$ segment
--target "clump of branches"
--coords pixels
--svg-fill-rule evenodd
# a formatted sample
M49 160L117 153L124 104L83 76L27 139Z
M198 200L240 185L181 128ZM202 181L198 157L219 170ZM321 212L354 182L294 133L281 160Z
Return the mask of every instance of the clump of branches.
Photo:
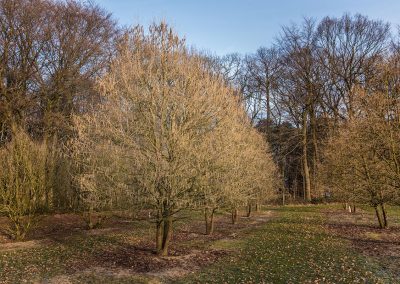
M13 126L13 138L0 151L0 165L1 169L0 176L0 211L7 216L11 224L8 229L8 233L13 239L20 240L24 239L29 231L36 222L38 214L42 212L48 203L48 194L51 190L52 182L54 179L54 170L52 157L48 141L36 142L21 128Z

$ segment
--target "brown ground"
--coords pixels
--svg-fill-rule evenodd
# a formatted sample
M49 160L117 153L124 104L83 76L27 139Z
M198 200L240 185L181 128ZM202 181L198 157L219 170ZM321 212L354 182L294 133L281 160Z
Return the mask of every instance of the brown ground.
M11 242L4 233L0 239L0 252L17 251L21 249L31 249L47 247L68 246L68 240L78 236L94 237L99 236L118 236L118 242L114 241L105 247L81 254L65 260L67 270L65 274L58 275L49 280L50 283L70 283L69 278L84 274L95 274L110 275L114 278L125 277L132 275L141 275L152 278L166 280L176 278L197 270L201 267L205 266L230 253L230 249L215 247L211 245L216 241L232 241L246 234L252 229L268 221L272 216L272 212L262 212L250 218L241 217L236 225L231 225L229 215L217 216L215 224L215 233L210 236L204 235L204 224L200 217L195 221L186 218L177 222L172 241L169 257L159 257L155 254L153 237L154 231L153 225L143 221L133 221L125 215L114 215L106 220L101 229L85 230L85 224L79 216L72 214L60 214L43 217L36 228L30 233L26 242ZM6 224L6 219L0 218L0 228Z
M84 275L103 275L116 279L123 279L138 275L150 279L166 281L184 276L214 262L222 257L231 253L235 248L235 241L239 241L252 230L275 216L269 211L254 215L250 218L241 217L238 224L232 225L228 214L217 216L215 225L216 231L211 237L204 234L204 223L200 214L195 220L184 218L176 223L169 257L158 257L154 252L154 225L144 221L135 221L124 214L114 214L106 220L100 229L86 230L85 225L80 216L72 214L61 214L43 217L38 226L28 237L27 242L12 242L4 234L0 236L0 253L27 251L43 248L49 249L70 246L70 240L90 239L98 237L110 237L117 236L117 240L97 249L85 248L79 253L64 260L63 272L53 276L45 283L71 283L71 279ZM400 275L400 220L388 219L392 224L390 228L384 230L377 228L374 214L360 209L354 215L332 207L323 211L326 229L332 234L349 241L358 251L367 256L374 258L395 274ZM4 227L6 219L0 217L0 228ZM20 272L36 274L33 266L32 271Z

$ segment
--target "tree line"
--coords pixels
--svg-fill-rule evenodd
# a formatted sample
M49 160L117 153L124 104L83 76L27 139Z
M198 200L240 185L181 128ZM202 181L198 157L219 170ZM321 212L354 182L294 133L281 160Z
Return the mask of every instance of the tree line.
M232 54L221 57L210 57L215 66L223 73L226 80L236 87L244 102L252 122L260 131L265 133L282 176L284 185L280 190L284 202L285 198L317 202L326 199L343 202L351 211L355 211L355 204L369 204L375 208L380 227L387 227L385 203L398 204L399 199L400 125L399 60L400 56L399 33L394 32L389 24L379 20L372 20L365 16L345 14L341 17L326 17L321 20L305 19L301 23L283 27L276 41L269 47L261 47L253 54L244 55Z

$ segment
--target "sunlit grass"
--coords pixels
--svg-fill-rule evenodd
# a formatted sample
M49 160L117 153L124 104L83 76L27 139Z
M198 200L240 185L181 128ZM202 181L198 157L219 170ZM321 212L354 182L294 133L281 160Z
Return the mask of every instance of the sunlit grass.
M206 249L227 251L228 253L212 264L193 271L182 279L168 279L173 282L186 283L386 283L400 283L400 279L395 279L385 267L383 262L362 255L351 246L350 241L328 233L325 226L327 210L340 209L340 205L319 205L317 206L302 206L268 207L263 209L274 213L267 223L259 226L245 228L236 235L220 239L194 238L179 244L181 248L201 250ZM25 249L0 252L0 283L42 282L56 279L60 276L67 276L72 283L154 283L155 275L137 274L117 266L113 269L97 273L93 265L102 251L116 251L131 244L137 244L141 239L153 237L153 224L148 222L132 222L132 230L123 231L104 235L88 235L84 233L78 234L48 245ZM181 215L182 219L175 224L180 228L202 219L201 212L196 212L191 216L186 213ZM366 238L379 241L382 237L381 232L367 232ZM398 207L389 207L390 218L395 218L400 211ZM362 208L372 225L374 216L369 210ZM228 230L228 228L217 228L217 230ZM225 216L226 222L229 222L229 216Z
M229 259L223 260L181 281L181 283L191 282L196 283L395 283L400 279L396 280L386 272L374 260L365 258L351 248L350 243L326 234L322 226L320 209L327 206L291 206L269 209L281 212L281 217L273 220L256 231L246 239L236 243L240 249L240 255L232 255Z

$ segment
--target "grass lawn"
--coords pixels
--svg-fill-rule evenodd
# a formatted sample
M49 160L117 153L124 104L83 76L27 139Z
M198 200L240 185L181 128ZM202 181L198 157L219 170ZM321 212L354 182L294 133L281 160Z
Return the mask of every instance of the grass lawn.
M265 208L264 212L249 219L243 217L237 226L229 224L229 216L222 215L218 217L215 236L205 236L202 232L203 226L200 214L195 214L191 219L185 218L177 224L170 257L159 258L152 252L153 244L152 225L145 222L131 222L121 228L114 222L110 228L104 228L90 233L82 231L73 232L65 236L58 235L50 239L29 241L22 247L5 244L0 244L0 283L400 283L400 209L393 207L389 209L392 229L383 231L375 228L374 212L362 208L354 215L343 212L338 205L328 206L293 206Z
M296 207L270 208L279 213L278 217L254 232L240 243L232 243L232 247L238 250L238 253L231 256L186 278L179 281L181 283L400 283L400 278L395 279L394 272L385 269L377 259L364 256L352 247L350 241L327 233L325 227L325 219L320 212L327 208L323 206L311 206L307 207ZM400 257L396 259L400 266Z

